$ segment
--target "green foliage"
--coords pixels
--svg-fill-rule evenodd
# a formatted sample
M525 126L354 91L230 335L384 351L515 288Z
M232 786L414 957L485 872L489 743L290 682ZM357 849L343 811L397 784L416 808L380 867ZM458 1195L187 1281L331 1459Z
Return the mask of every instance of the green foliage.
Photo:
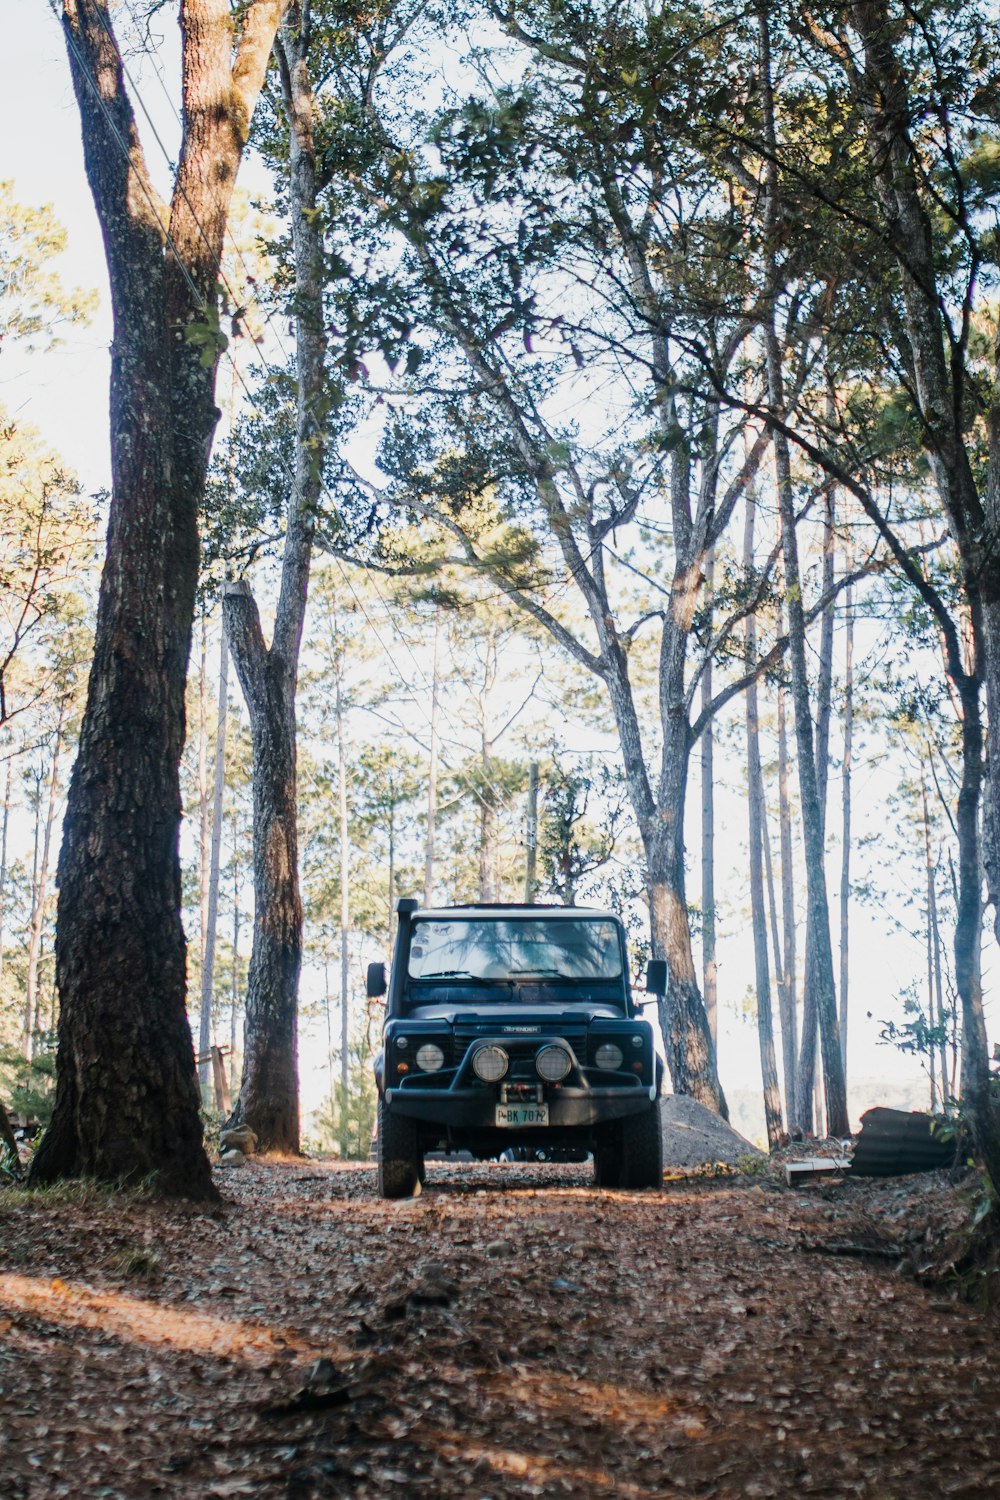
M52 263L67 251L67 235L50 206L32 208L16 201L12 181L0 181L0 341L21 341L29 350L50 351L59 341L58 328L87 322L97 306L96 292L66 287Z
M377 1110L377 1096L372 1069L372 1049L366 1035L355 1040L350 1047L347 1083L337 1082L318 1121L325 1140L344 1160L368 1160Z
M15 1045L0 1045L0 1078L5 1096L14 1114L44 1125L50 1121L54 1105L55 1083L56 1040L55 1033L38 1033L35 1038L34 1053L29 1061Z

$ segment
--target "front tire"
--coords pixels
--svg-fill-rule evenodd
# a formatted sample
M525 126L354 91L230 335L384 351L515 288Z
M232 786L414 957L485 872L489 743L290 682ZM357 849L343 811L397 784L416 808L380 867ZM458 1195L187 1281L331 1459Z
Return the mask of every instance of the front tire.
M640 1114L624 1118L621 1123L622 1159L621 1187L634 1189L663 1187L663 1161L662 1136L658 1101Z
M423 1154L420 1148L416 1121L391 1113L384 1099L380 1097L378 1109L378 1190L381 1197L395 1200L420 1194L424 1171Z
M622 1146L620 1126L607 1126L594 1142L593 1154L594 1160L594 1180L596 1186L612 1189L622 1187Z

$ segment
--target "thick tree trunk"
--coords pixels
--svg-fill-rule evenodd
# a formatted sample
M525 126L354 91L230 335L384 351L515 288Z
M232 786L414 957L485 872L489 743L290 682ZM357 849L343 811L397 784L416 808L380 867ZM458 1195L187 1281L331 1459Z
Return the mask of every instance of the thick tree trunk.
M701 752L702 914L702 946L704 1003L713 1045L718 1048L716 909L714 873L714 736L712 719L710 717L702 734ZM711 626L714 572L714 552L710 550L705 565L705 607L708 612L708 633L711 637ZM702 676L701 693L702 709L712 702L712 663L710 657L706 662Z
M782 1129L781 1098L774 1045L773 1022L762 855L764 835L764 787L759 745L757 684L754 679L747 687L745 704L747 753L751 919L755 961L756 1003L765 1118L769 1146L772 1151L781 1145ZM753 544L755 501L752 492L747 498L743 562L748 577L753 565ZM748 666L756 660L756 620L751 612L745 622L746 658Z
M243 12L237 48L229 8L218 0L185 0L182 7L184 140L169 216L148 179L105 0L64 0L64 30L83 131L85 166L104 234L114 316L110 407L112 498L88 695L67 805L59 867L56 967L61 1002L54 1116L32 1163L34 1183L77 1174L125 1182L155 1175L163 1192L206 1198L215 1195L202 1140L193 1052L185 1007L185 944L180 915L179 766L184 736L184 696L198 566L197 518L215 423L213 325L222 241L232 189L280 12L280 0L254 0ZM204 331L210 342L183 335Z
M297 851L296 731L295 705L299 654L309 580L312 545L326 443L322 231L317 211L313 103L307 60L309 46L308 23L294 6L275 46L289 126L289 179L295 271L296 351L298 382L295 472L287 519L280 588L271 647L264 644L257 608L247 585L228 585L224 595L224 618L234 662L249 710L253 748L255 922L247 995L243 1076L234 1118L256 1132L259 1151L299 1151L297 1016L302 930Z

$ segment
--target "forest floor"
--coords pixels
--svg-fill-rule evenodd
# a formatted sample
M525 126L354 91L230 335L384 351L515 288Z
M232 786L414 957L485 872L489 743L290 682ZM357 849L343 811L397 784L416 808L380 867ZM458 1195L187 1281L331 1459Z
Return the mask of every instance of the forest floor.
M752 1177L689 1177L666 1182L663 1192L622 1193L592 1188L589 1167L430 1164L423 1196L394 1204L377 1200L372 1168L289 1160L220 1173L223 1208L208 1212L83 1190L0 1196L0 1491L6 1500L88 1497L431 1497L494 1500L525 1496L648 1497L862 1496L877 1500L1000 1495L1000 1364L996 1326L980 1309L919 1284L906 1268L939 1253L939 1230L969 1221L972 1191L937 1174L880 1182L826 1182L790 1189L771 1163Z

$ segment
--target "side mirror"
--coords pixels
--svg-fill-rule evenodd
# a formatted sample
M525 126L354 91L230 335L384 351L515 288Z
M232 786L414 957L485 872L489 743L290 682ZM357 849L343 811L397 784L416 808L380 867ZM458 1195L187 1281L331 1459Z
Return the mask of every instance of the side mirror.
M667 992L667 968L666 961L653 959L648 962L646 985L648 993L658 996L665 996Z
M366 979L366 993L369 998L377 998L385 995L387 990L386 971L384 962L373 962L368 965Z

